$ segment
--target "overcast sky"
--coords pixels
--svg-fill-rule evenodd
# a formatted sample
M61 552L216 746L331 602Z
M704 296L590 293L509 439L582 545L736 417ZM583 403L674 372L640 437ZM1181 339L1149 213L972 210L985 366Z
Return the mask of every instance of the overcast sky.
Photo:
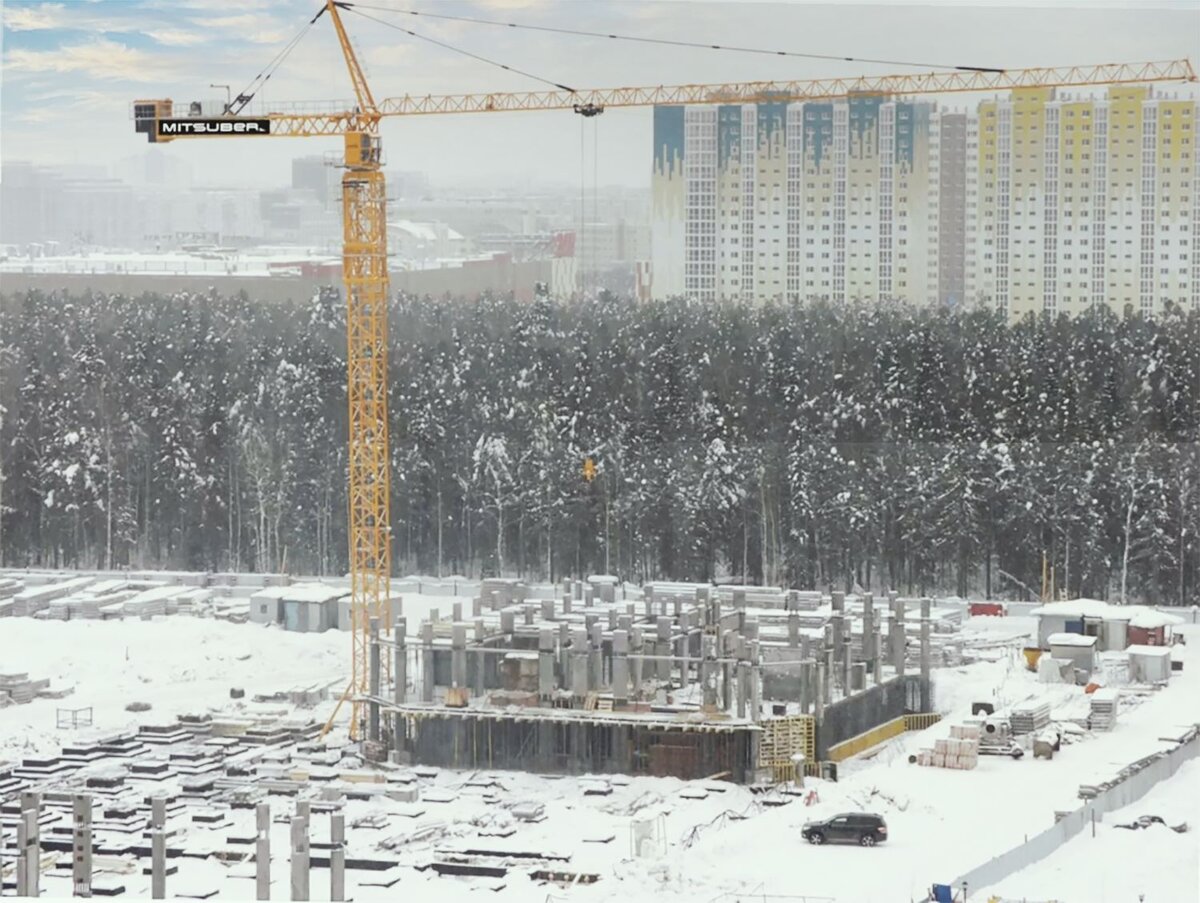
M3 0L3 78L0 121L3 160L109 164L146 148L145 137L134 133L128 103L141 97L169 97L177 101L223 97L210 83L245 86L311 18L321 0ZM942 6L621 0L365 0L363 4L650 37L744 45L772 49L910 61L935 66L960 64L1016 67L1200 57L1200 0L1170 3L1035 3L1005 7L959 2ZM646 45L415 18L370 9L369 14L575 88L921 71L893 66L812 60ZM470 178L555 180L579 184L581 118L569 113L510 113L385 120L383 135L389 166L424 171L442 185ZM445 50L347 12L345 22L355 40L377 98L409 93L448 93L538 89L540 83ZM337 138L176 142L153 150L187 160L199 182L267 187L288 182L290 157L340 149ZM586 124L587 180L591 182L593 139L599 143L599 183L648 186L651 166L651 111L616 109ZM268 84L267 100L336 100L352 95L330 20L320 19Z

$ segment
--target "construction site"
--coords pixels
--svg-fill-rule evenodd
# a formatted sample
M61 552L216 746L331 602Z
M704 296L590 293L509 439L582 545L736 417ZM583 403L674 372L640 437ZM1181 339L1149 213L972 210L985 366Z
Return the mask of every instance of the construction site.
M688 855L794 810L810 816L872 798L909 830L969 830L985 812L971 808L956 823L929 806L963 770L999 825L1038 825L1000 785L1033 780L1068 813L1074 777L1082 794L1104 793L1107 762L1177 767L1200 748L1176 702L1183 650L1172 639L1194 629L1179 618L1136 608L1113 615L1161 632L1160 648L1115 637L1087 663L1075 656L1059 617L1108 615L1098 604L1063 603L1019 609L887 596L806 593L765 587L656 583L638 587L605 577L540 585L511 580L399 579L391 631L369 622L362 736L352 739L341 719L339 665L346 636L346 581L296 581L283 575L112 574L8 571L0 574L0 632L33 649L56 641L66 654L53 668L7 648L0 680L0 871L8 894L362 899L421 888L531 892L532 887L572 886L574 894L636 888L665 856ZM957 856L962 870L987 858L982 837ZM1154 710L1156 728L1137 730L1138 720ZM732 876L711 879L719 886L740 887ZM1113 689L1088 695L1095 679ZM685 894L687 881L660 889ZM146 643L164 647L149 660Z
M1165 796L1151 823L1127 809L1170 780L1185 800L1200 773L1200 669L1185 641L1200 640L1197 613L1046 596L1041 605L866 592L751 585L732 581L634 583L585 571L556 582L394 576L393 451L389 444L387 205L380 123L390 117L558 110L589 120L618 107L744 106L995 91L1034 91L1197 80L1189 61L1011 69L965 66L917 74L577 90L542 78L549 91L375 97L343 20L348 13L421 38L350 3L329 0L244 90L218 101L171 101L160 94L132 101L133 131L155 144L257 137L340 138L346 321L346 577L296 579L287 574L0 569L0 893L10 895L362 900L492 893L512 899L741 899L748 894L814 901L967 900L968 893L1025 894L1014 882L1116 812L1119 828L1146 828L1179 859L1188 827ZM263 101L265 84L316 24L332 28L355 98L344 103ZM870 809L891 825L881 849L822 850L800 844L807 822ZM503 494L496 488L496 570L504 574ZM688 192L717 191L711 175L687 169ZM717 240L690 235L689 254ZM580 478L590 483L597 473L589 453ZM744 203L755 202L751 168Z

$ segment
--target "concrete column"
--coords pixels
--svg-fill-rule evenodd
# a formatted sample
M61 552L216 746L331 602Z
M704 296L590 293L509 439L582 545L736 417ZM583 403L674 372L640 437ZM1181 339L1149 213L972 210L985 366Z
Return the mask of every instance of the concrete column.
M407 657L406 634L407 625L406 618L401 616L395 619L393 637L395 644L393 651L393 700L398 706L406 703L407 681Z
M818 723L823 716L826 694L828 686L825 662L824 657L816 662L815 668L816 674L814 700L814 713Z
M857 662L852 665L850 677L850 684L851 690L857 692L865 689L866 683L866 662Z
M629 636L625 630L619 629L613 632L612 639L613 652L612 665L612 692L615 704L621 704L627 702L629 697Z
M760 654L758 640L748 642L749 662L748 674L750 697L750 717L752 721L757 722L761 719L761 692L760 669Z
M898 675L903 675L905 671L906 645L906 633L905 624L906 618L905 601L897 597L893 600L892 629L894 636L893 656L894 656L893 664Z
M701 668L702 702L704 706L716 708L718 696L717 681L716 650L716 637L710 634L706 634L702 637L703 653Z
M824 646L824 680L823 691L824 703L827 705L831 703L833 697L832 692L833 688L835 663L834 660L834 652L832 646Z
M256 874L256 900L270 900L270 836L271 820L269 803L264 802L256 804L256 847L255 852Z
M640 698L644 679L644 662L640 657L644 652L644 641L641 627L633 627L631 631L631 648L634 656L640 656L631 658L631 677L633 698Z
M565 592L562 597L562 604L564 616L572 613L572 609L573 601L570 592Z
M375 700L379 697L381 689L381 648L379 644L379 621L377 617L371 617L369 621L370 640L369 653L369 692L372 698L368 705L368 738L372 741L380 741L380 714L379 705Z
M152 807L151 822L151 872L152 880L151 895L152 899L166 899L166 868L167 862L165 824L166 818L166 799L162 797L154 797L151 802Z
M873 646L875 653L873 662L875 682L878 686L882 681L884 658L881 651L883 646L882 631L882 624L881 620L877 618L874 623Z
M515 612L511 607L500 610L500 622L501 630L510 640L515 631Z
M291 819L291 899L295 901L309 901L310 860L309 839L309 827L307 813L300 815L300 806L298 803L297 812Z
M734 667L728 660L731 654L732 632L727 630L720 634L721 641L718 647L720 657L725 660L721 662L721 689L722 709L727 712L731 709L733 702L733 689L732 684Z
M810 714L813 709L815 673L814 663L809 659L801 662L800 671L801 688L800 701L801 714Z
M461 601L456 601L452 603L452 615L451 620L454 622L460 622L463 618L463 609Z
M691 640L690 635L692 622L691 610L683 610L680 615L678 623L681 635L677 644L677 655L679 659L680 683L681 688L687 688L691 682L690 673L690 652L689 648Z
M868 665L869 670L873 669L875 656L874 643L874 624L875 624L873 595L867 592L862 599L863 611L862 658Z
M475 618L481 617L483 612L483 599L479 596L475 596L472 598L471 607L472 617Z
M920 601L920 668L922 703L922 711L927 712L931 710L930 688L931 680L931 600L923 597Z
M662 683L670 683L672 664L670 660L671 620L668 616L660 615L656 622L656 636L655 653L659 656L668 656L665 660L661 659L656 662L658 680Z
M581 697L586 696L590 689L589 682L589 643L586 630L582 627L577 627L571 631L571 680L570 689L573 694Z
M452 625L451 658L451 686L458 688L467 687L466 660L466 643L467 637L465 624L455 623Z
M345 815L341 812L333 812L331 816L330 884L330 901L345 901Z
M80 794L73 799L73 846L72 869L74 890L73 895L79 897L92 897L92 830L93 804L90 796Z
M597 622L591 625L588 640L588 659L589 687L594 690L601 688L604 684L602 651L603 647L603 626Z
M559 621L558 626L559 631L558 640L559 670L559 678L562 689L570 689L572 680L572 667L570 655L572 651L570 647L571 641L571 627L564 621Z
M846 686L842 679L842 658L844 650L843 637L846 632L844 628L845 593L836 591L831 594L832 613L830 622L831 632L831 642L834 654L834 659L836 682L845 690Z
M485 678L486 674L487 660L486 655L482 648L478 648L473 652L474 666L474 695L477 697L483 697L486 693Z
M788 646L794 649L799 647L800 643L800 621L798 611L790 611L788 614Z
M26 791L20 794L20 814L17 831L17 849L16 872L17 896L40 897L40 834L39 817L41 800L39 793Z
M644 617L648 619L653 618L654 600L654 591L652 587L646 587L644 590Z
M737 718L742 719L747 717L747 709L749 701L750 666L747 660L738 660L737 665Z
M619 628L619 616L615 605L607 610L607 628L610 632Z
M595 605L596 599L596 595L594 587L590 584L587 584L584 589L584 595L583 600L586 608L591 608Z
M432 702L434 698L435 682L434 639L433 621L424 621L421 625L421 641L422 675L421 698L422 702Z
M541 619L547 621L552 621L556 619L554 600L552 599L544 599L540 600L541 612Z
M539 632L538 683L538 693L541 698L546 699L552 696L555 689L554 658L554 632L552 628L542 627Z
M535 623L535 617L539 607L533 603L527 603L522 606L523 618L524 625L531 626Z
M813 657L811 637L805 634L799 636L800 659L809 659Z
M851 638L848 630L846 634L843 638L843 647L840 658L840 679L843 691L847 696L850 685L850 674L852 663L852 657Z

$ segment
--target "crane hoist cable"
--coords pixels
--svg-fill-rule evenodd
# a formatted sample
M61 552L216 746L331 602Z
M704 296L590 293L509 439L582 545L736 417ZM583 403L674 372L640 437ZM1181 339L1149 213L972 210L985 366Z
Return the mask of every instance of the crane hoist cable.
M227 111L228 115L238 115L279 68L312 27L320 14L303 26L300 30L268 63L243 90L237 94Z
M529 78L558 89L572 93L577 93L575 89L560 83L514 67L419 33L360 11L355 5L347 5L347 10L386 27L402 32L416 38L498 68Z
M948 66L939 64L814 53L798 51L775 50L673 39L618 34L514 22L508 22L442 13L435 13L356 2L348 6L431 19L438 19L498 27L554 33L567 35L690 48L831 61L852 62L975 72L990 72L999 73L1007 71L999 68L959 65Z

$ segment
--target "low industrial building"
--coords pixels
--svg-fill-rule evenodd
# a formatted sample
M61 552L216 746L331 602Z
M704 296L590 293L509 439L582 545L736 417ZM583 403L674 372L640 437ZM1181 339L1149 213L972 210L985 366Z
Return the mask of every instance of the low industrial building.
M249 619L255 623L277 624L288 630L300 632L319 632L340 627L340 610L343 606L342 601L348 599L349 593L345 588L318 583L266 587L250 596Z
M1098 651L1122 651L1131 645L1168 645L1171 641L1171 627L1182 623L1182 619L1146 606L1134 605L1117 605L1097 600L1079 599L1070 601L1052 603L1032 610L1029 614L1037 619L1037 634L1039 648L1048 649L1050 636L1065 633L1096 637Z

